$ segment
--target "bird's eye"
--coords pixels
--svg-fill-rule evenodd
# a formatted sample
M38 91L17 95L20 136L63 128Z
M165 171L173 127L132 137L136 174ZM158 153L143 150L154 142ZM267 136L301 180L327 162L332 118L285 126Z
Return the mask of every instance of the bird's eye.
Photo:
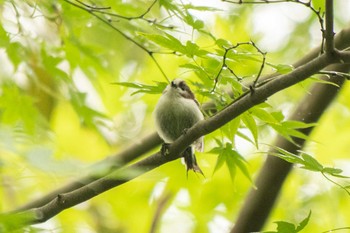
M179 85L179 88L183 91L187 90L186 89L186 84L183 82L182 81Z

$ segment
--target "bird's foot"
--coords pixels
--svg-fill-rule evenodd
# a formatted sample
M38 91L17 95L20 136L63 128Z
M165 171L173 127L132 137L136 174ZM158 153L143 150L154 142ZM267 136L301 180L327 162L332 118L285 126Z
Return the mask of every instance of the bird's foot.
M169 146L172 144L168 143L163 143L161 149L161 154L165 156L167 156L169 153Z

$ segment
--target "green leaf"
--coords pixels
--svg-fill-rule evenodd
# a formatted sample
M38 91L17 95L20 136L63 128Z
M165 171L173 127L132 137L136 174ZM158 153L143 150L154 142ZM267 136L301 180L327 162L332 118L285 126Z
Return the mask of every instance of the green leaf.
M204 26L204 22L201 20L196 19L195 17L190 14L187 14L184 18L184 20L188 25L193 27L193 29L199 30L203 28Z
M39 124L37 123L43 123L40 121L40 114L37 109L35 103L34 99L30 96L23 93L15 84L10 82L6 83L2 85L2 91L0 101L0 115L1 123L6 125L19 126L24 129L27 133L31 134L35 132L35 130Z
M237 168L238 167L245 177L252 183L253 183L252 179L248 170L246 164L247 163L243 156L240 155L237 151L233 149L232 144L232 143L227 142L224 146L220 140L216 139L215 139L219 147L216 147L209 152L213 153L217 153L219 154L213 174L214 173L223 166L224 163L226 163L228 169L232 180L233 182L236 174Z
M274 222L277 224L277 232L280 233L296 233L294 224L288 222L282 221L278 221Z
M232 46L232 43L230 41L223 39L219 38L221 39L218 39L214 42L220 47L225 47L227 48Z
M282 124L282 126L284 126L288 128L297 129L301 129L313 127L317 125L317 123L306 123L301 121L297 121L289 120L288 121L284 121Z
M178 53L186 54L186 49L184 45L177 39L173 36L169 34L164 32L165 35L155 34L150 34L139 32L139 36L140 35L153 42L165 48L167 48L173 51L180 52Z
M186 51L186 55L191 58L191 57L195 56L202 57L207 54L208 54L208 52L204 50L201 50L198 45L190 41L187 41L186 44L186 48L185 46Z
M205 6L196 6L192 4L184 4L183 7L188 10L206 11L222 11L218 8Z
M234 140L234 136L238 133L238 129L240 125L240 122L241 116L238 117L231 121L227 124L222 127L221 130L224 134L226 136L232 140L233 142ZM249 138L247 139L251 141L249 142L252 142Z
M243 122L252 134L254 139L255 146L258 148L258 132L257 125L255 121L255 120L250 113L244 113L242 116L242 120Z
M214 174L222 167L226 160L226 156L225 153L220 153L217 159L215 167L213 173ZM213 150L212 152L214 152Z
M275 65L269 64L280 74L285 74L290 72L294 70L294 67L292 65L282 64Z
M272 153L276 156L288 162L292 163L303 164L303 160L299 156L288 151L284 149L275 146L271 146L279 153Z
M303 165L305 166L303 168L310 170L316 171L320 171L320 173L323 169L323 166L314 158L310 155L303 152L302 154L301 152L301 156L304 161Z
M273 114L269 113L267 110L257 107L253 107L250 111L252 114L264 122L270 124L280 124L280 122L275 118Z
M137 89L137 91L133 92L132 95L139 93L155 94L159 94L162 93L168 84L165 82L154 82L158 85L152 86L154 85L149 85L137 83L127 82L116 82L112 84L114 84L131 88Z
M299 232L305 228L305 227L308 223L311 216L311 212L312 214L311 209L307 217L301 221L296 229L296 232Z
M234 150L233 152L235 161L235 163L239 168L240 170L243 174L254 186L254 188L256 188L254 184L253 180L248 170L247 165L246 167L247 162L244 158L244 157L240 155L237 151Z
M255 145L255 142L249 137L244 133L243 133L239 131L237 131L236 135L251 143L253 145Z
M293 139L293 137L299 138L307 140L309 139L309 136L306 135L300 131L292 128L290 128L283 122L279 125L271 124L271 127L275 130L282 136L292 143L295 143Z
M235 160L233 156L230 152L231 151L227 151L228 155L227 153L226 160L226 164L229 171L232 182L234 182L234 180L236 173L236 164Z
M263 233L295 233L299 232L305 228L309 221L311 215L311 211L310 211L307 217L300 222L297 227L293 224L285 221L278 221L274 222L277 224L277 231L266 231Z
M322 173L326 173L335 177L342 178L350 178L349 176L345 176L340 174L344 171L343 170L338 168L324 167L322 171Z

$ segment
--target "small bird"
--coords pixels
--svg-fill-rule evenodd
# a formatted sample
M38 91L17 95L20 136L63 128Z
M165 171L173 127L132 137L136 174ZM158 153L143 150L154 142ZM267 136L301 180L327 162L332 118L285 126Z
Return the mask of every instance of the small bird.
M166 87L155 108L153 114L157 131L159 135L165 143L162 148L162 152L165 146L173 142L190 128L197 122L205 118L202 113L198 102L187 84L182 79L175 79ZM184 160L187 168L187 172L191 170L198 172L204 175L197 163L192 144L183 153ZM194 142L194 146L198 151L202 152L204 147L203 140L203 136Z

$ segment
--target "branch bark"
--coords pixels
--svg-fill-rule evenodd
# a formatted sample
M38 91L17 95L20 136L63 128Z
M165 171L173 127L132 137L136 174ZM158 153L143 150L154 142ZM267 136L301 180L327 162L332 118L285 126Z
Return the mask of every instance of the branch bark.
M224 109L208 119L198 122L183 135L176 140L169 148L169 155L163 156L159 153L154 154L130 166L118 170L87 185L68 193L60 194L49 203L41 207L18 213L14 213L14 215L18 214L26 216L26 222L23 223L24 225L43 222L64 210L94 197L101 193L135 178L144 173L172 160L178 159L183 151L198 138L204 135L214 131L257 104L264 102L267 98L280 91L297 83L306 79L328 65L334 62L330 57L324 54L306 64L301 66L290 73L278 76L274 79L255 89L254 92L248 92Z
M269 215L279 194L283 184L293 165L273 155L276 151L275 150L271 150L255 182L257 189L251 189L242 207L231 233L237 233L256 232L260 231ZM319 118L335 97L339 90L336 86L316 83L311 89L298 106L290 118L290 120L295 120L310 123L317 122ZM295 154L302 148L306 141L299 138L294 138L297 144L293 144L280 136L276 139L275 146L283 149ZM326 70L344 72L349 72L350 69L350 65L332 65ZM331 77L328 81L337 84L340 88L344 82L344 78L338 77ZM310 135L312 128L300 130L306 135Z
M58 194L70 192L109 174L114 170L119 168L146 153L160 144L161 140L155 131L149 135L145 137L124 150L97 163L92 166L93 167L102 168L103 166L104 170L98 169L92 169L91 173L67 184L47 194L17 208L14 212L22 211L43 206L55 198ZM337 49L344 49L350 46L350 27L345 29L344 29L335 36L335 45ZM309 62L317 57L320 53L320 47L314 49L298 61L293 64L293 67L297 68ZM260 78L261 81L268 80L276 77L279 74L272 74ZM345 53L340 54L342 60L346 60L350 61L350 57ZM213 107L211 104L205 104L209 109Z
M156 132L154 132L149 135L135 142L124 150L116 154L94 164L91 169L93 171L87 175L82 177L67 184L37 199L23 205L17 208L14 212L22 211L42 206L48 203L56 197L57 195L73 191L97 180L109 174L113 171L123 166L128 163L153 149L161 143L162 141Z
M324 32L324 36L326 43L326 53L331 54L335 51L334 42L334 28L333 30L334 25L333 4L333 0L326 0L326 7L325 5L326 13L326 31Z
M273 148L268 155L267 159L256 180L257 189L251 189L239 214L235 224L230 233L236 233L255 232L260 231L269 215L275 203L284 182L294 165L272 155L276 152ZM326 76L322 78L338 85L339 88L332 85L315 84L301 102L290 118L290 120L295 120L307 123L313 123L318 121L322 114L336 96L345 79L342 77L333 76L328 80ZM333 0L326 0L326 30L325 34L326 44L326 53L331 58L336 52L335 47L341 50L346 49L349 45L349 39L344 40L344 37L349 38L349 31L344 31L339 34L334 43L333 36L334 36L333 27ZM275 146L283 149L295 154L304 146L305 140L298 138L294 138L297 144L294 144L279 136L275 142ZM327 71L350 72L350 65L339 64L327 67ZM306 135L309 135L313 128L307 128L300 131ZM346 56L347 52L340 52L341 56ZM297 64L301 64L304 62L302 58ZM310 54L314 56L316 51Z
M44 198L33 202L20 208L21 212L12 214L15 216L26 216L24 225L38 222L42 222L54 216L63 210L87 200L97 195L132 179L167 162L177 159L183 150L199 137L209 133L219 128L250 108L264 101L273 94L304 80L315 73L332 63L337 61L348 53L336 53L336 57L324 55L316 56L312 55L308 58L308 62L301 63L295 70L288 74L275 77L268 82L254 89L254 92L248 92L219 113L208 119L200 122L187 131L186 135L181 136L169 149L170 154L166 157L162 156L157 153L133 165L117 170L111 173L108 169L108 175L101 178L94 175L83 178L51 193ZM136 146L139 150L131 147L122 153L125 155L125 161L129 161L152 148L160 143L160 138L156 135L152 134L151 139L146 138L144 142L150 142L149 147L142 148ZM340 34L339 40L343 40L344 32L349 39L349 28ZM117 162L116 167L120 166L118 157L115 157ZM135 155L130 157L128 153Z

